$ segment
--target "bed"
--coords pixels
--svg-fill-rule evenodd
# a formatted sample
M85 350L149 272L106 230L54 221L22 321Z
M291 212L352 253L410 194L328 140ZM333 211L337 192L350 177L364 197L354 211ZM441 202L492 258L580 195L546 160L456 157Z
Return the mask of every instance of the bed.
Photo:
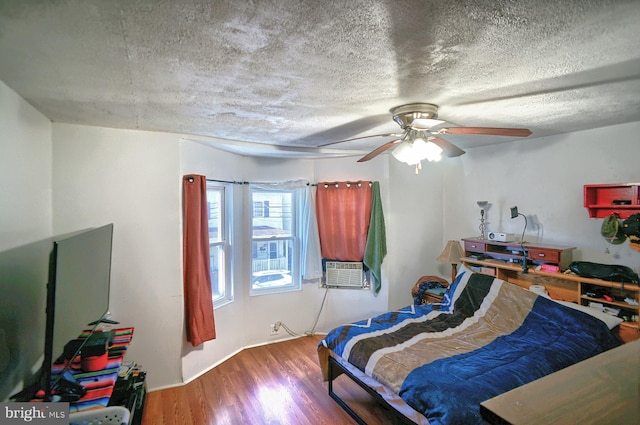
M333 378L345 374L393 410L398 423L437 424L483 424L480 409L481 402L620 345L611 330L617 323L560 303L502 280L463 269L449 287L440 304L412 305L365 320L337 327L328 333L318 346L319 361L331 396L359 423L364 423L332 390Z

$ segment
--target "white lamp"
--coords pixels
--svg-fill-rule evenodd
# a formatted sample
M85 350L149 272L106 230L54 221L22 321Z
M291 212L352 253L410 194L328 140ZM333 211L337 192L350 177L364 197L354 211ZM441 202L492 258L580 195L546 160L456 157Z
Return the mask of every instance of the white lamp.
M486 228L485 221L485 207L487 207L488 203L488 201L477 201L477 205L481 208L481 216L479 229L480 231L480 235L479 239L485 239Z

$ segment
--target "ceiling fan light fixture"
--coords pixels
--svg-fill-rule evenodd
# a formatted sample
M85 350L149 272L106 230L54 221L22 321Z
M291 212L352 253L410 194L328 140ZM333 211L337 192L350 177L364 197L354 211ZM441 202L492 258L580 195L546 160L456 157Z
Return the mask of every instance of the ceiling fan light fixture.
M423 139L417 139L414 143L414 148L417 152L416 154L424 159L426 159L430 162L436 162L442 159L441 153L442 155L443 150L441 147L430 141L425 142Z
M436 161L440 161L443 149L431 141L425 141L422 137L418 137L412 140L401 142L392 152L392 154L396 159L409 165L415 165L426 159L430 162Z
M413 147L413 143L405 141L400 143L397 147L393 149L392 154L396 159L409 165L414 165L421 161L415 154Z

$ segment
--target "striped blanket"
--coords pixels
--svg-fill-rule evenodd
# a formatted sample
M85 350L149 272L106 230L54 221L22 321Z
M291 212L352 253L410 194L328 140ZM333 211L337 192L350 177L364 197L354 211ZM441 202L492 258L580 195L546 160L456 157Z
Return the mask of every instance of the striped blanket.
M320 362L324 369L329 354L346 361L395 392L411 407L425 416L431 424L482 424L478 405L483 401L617 346L618 342L603 322L588 315L562 305L512 284L484 275L466 272L459 275L446 294L444 303L437 310L431 305L411 306L366 320L338 327L327 334L318 347Z

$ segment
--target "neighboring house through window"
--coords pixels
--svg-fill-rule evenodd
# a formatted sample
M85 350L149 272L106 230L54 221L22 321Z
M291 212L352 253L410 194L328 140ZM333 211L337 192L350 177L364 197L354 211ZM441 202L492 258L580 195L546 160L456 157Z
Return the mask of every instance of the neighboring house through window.
M266 188L255 185L250 186L251 205L253 205L253 214L251 218L251 280L250 295L255 295L289 291L301 289L298 264L300 245L298 241L297 229L298 211L295 191Z

